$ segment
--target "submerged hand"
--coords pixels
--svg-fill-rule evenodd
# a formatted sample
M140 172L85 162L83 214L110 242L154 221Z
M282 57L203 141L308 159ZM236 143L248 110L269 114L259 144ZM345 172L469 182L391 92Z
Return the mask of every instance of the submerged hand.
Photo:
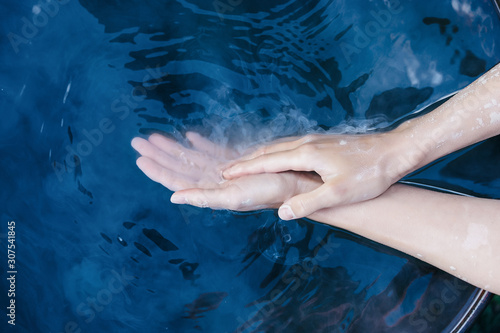
M397 158L392 158L400 148L400 142L389 132L380 134L364 135L308 135L302 138L287 142L275 143L259 148L249 155L242 157L223 172L224 179L235 180L239 177L264 173L277 173L290 170L297 171L314 171L321 177L322 185L309 192L296 195L282 205L279 211L281 219L288 219L304 217L324 208L367 200L376 197L386 190L403 175L395 167L393 161Z
M227 209L245 211L268 208L276 208L292 196L299 193L312 190L321 184L321 180L315 174L290 172L267 174L250 175L227 181L222 178L222 166L230 160L236 158L236 153L232 150L221 147L193 132L189 132L185 135L193 147L188 148L172 140L158 134L151 135L148 140L137 138L132 139L132 145L142 156L138 158L137 165L148 177L175 192L171 199L172 203L189 204L200 207L208 207L216 209Z

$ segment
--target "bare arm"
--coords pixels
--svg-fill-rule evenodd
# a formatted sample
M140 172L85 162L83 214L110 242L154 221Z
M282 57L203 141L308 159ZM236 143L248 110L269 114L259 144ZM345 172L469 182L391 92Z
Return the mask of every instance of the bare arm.
M500 63L458 93L448 101L432 112L421 117L406 122L396 129L398 139L404 143L404 149L397 161L399 165L392 165L392 171L399 176L403 176L408 173L414 171L440 157L493 136L500 134Z
M309 215L311 219L348 230L421 259L473 284L496 293L500 293L500 260L497 255L500 251L500 201L465 197L438 193L402 185L393 185L382 195L370 200L337 207L326 208ZM151 136L148 141L137 138L131 143L143 156L136 161L147 176L170 189L177 191L172 198L172 202L189 204L197 206L244 211L266 208L276 208L291 196L316 190L322 183L321 179L313 174L292 172L251 175L221 183L219 166L227 152L192 132L188 137L194 148L187 148L169 139L156 135Z
M314 171L320 175L323 182L320 187L308 193L302 193L284 202L279 211L281 218L288 219L310 215L319 209L371 199L381 194L392 184L407 174L442 156L500 133L500 64L499 64L431 113L406 122L393 131L369 135L310 135L297 140L265 146L248 155L241 158L224 171L224 178L234 179L243 175L291 170L298 171Z
M344 206L324 209L309 216L311 219L348 230L418 258L474 285L500 295L500 201L460 196L429 191L408 186L396 184L380 196L374 199Z

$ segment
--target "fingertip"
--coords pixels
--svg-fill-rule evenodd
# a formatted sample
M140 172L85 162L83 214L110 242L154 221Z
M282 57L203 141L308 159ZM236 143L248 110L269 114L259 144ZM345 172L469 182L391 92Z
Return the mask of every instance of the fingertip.
M222 175L223 179L229 180L230 178L231 180L231 174L232 176L231 169L229 168L227 169L222 171Z
M142 173L152 180L154 181L158 181L158 170L156 170L155 165L153 161L147 157L141 156L136 160L136 164L138 168L142 171Z
M203 147L203 144L206 139L196 132L194 132L188 131L190 132L186 132L185 136L186 138L190 143L193 147L199 149Z
M184 204L188 203L187 198L179 194L175 193L170 198L171 203L178 204Z
M260 148L254 151L243 159L248 160L249 160L257 158L261 156L265 155L265 151L264 148Z
M284 204L279 208L278 213L279 217L283 220L292 220L297 218L297 217L290 206L286 204Z
M164 136L158 133L153 133L149 135L148 139L151 138L164 137Z
M201 135L196 132L192 131L187 131L185 135L188 140L190 141L195 140L201 137Z
M153 144L157 145L161 145L166 142L171 142L172 140L164 135L157 133L153 133L148 137L148 141Z
M156 139L162 137L158 134L156 133L154 133L150 135L149 136L147 140L150 142L152 142Z
M231 166L223 171L222 174L223 178L227 180L229 180L237 177L241 175L241 170L239 167Z
M135 150L139 150L141 143L145 140L139 137L134 137L131 141L131 145Z
M136 164L139 168L140 169L142 170L145 166L147 163L147 158L142 156L138 158L137 157Z

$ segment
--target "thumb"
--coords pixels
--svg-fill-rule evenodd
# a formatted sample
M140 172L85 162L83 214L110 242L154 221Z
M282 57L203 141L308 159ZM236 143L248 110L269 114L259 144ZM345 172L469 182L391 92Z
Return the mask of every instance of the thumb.
M297 195L286 201L278 210L279 217L284 220L288 220L306 217L317 211L327 207L331 207L342 203L345 201L340 192L332 183L325 183L316 189L310 192Z

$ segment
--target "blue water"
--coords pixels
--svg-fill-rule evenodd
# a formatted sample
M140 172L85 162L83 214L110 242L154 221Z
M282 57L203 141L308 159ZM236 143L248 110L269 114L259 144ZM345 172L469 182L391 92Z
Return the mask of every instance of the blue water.
M301 219L287 231L279 227L276 213L269 211L241 214L170 205L170 192L146 178L135 166L136 155L129 145L132 137L162 131L180 139L187 129L195 129L219 143L246 144L314 130L351 127L382 130L455 93L500 61L500 21L491 1L454 1L441 3L414 1L244 1L122 1L70 0L45 2L8 0L0 2L0 95L1 203L0 216L2 253L1 332L305 332L438 332L451 328L465 312L479 290L415 259L343 231ZM411 175L408 180L485 197L500 198L499 143L497 137L447 157ZM12 297L7 297L7 221L16 221L16 327L7 324L6 307Z

